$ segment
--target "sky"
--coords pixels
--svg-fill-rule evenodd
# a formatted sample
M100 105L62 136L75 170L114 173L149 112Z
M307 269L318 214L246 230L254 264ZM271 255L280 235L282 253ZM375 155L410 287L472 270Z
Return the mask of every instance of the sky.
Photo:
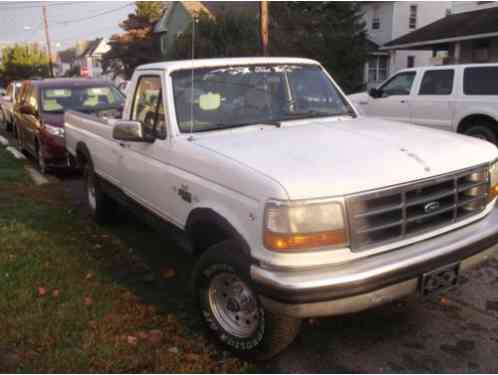
M122 20L126 19L128 14L134 11L134 3L130 1L83 1L65 0L44 2L32 1L10 1L0 0L0 43L11 42L39 42L46 45L43 23L42 5L47 3L47 18L52 50L57 51L73 46L79 40L87 40L99 37L109 38L112 34L122 32L118 25Z

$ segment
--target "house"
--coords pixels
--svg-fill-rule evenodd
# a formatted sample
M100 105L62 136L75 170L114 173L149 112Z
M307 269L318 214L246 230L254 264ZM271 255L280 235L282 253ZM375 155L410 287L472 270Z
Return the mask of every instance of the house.
M72 47L58 52L55 60L57 68L56 76L64 76L67 72L73 68L76 58L76 48Z
M89 41L81 41L76 44L76 55L74 64L80 67L80 75L96 78L109 78L103 73L102 64L102 55L111 49L110 47L105 39L99 38Z
M171 53L176 37L186 30L191 24L193 17L202 13L214 18L218 16L230 13L233 14L243 14L259 16L259 2L243 1L237 1L233 2L227 1L174 1L169 3L159 21L156 23L154 31L157 36L162 58L167 58Z
M386 43L381 49L393 53L401 53L407 50L416 50L431 53L434 58L433 62L437 64L450 64L498 62L498 3L487 1L477 1L472 2L453 2L452 14L415 31Z
M430 65L432 57L432 52L423 50L382 50L382 46L389 42L413 31L418 30L431 23L446 16L451 8L451 2L398 1L390 2L362 2L363 19L367 26L368 37L370 41L368 61L364 69L364 81L368 88L376 86L391 74L401 69L414 66Z

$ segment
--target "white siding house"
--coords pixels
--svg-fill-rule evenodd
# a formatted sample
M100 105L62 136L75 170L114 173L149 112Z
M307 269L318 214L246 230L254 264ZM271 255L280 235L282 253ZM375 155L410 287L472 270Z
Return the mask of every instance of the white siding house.
M371 2L363 3L364 17L372 46L369 52L369 60L365 67L364 80L368 87L374 87L384 80L391 74L401 69L412 66L430 65L432 61L432 53L428 51L383 51L376 49L390 41L444 17L451 11L452 3L433 1L429 2L419 1L397 1L393 2Z

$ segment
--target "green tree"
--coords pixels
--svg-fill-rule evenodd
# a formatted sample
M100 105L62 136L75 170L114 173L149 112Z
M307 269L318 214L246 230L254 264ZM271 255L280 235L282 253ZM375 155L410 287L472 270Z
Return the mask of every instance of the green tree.
M2 64L1 69L4 80L8 81L35 78L44 78L49 76L48 61L48 55L36 45L17 45L17 44L11 47L6 47L2 49Z
M109 42L111 48L103 57L103 67L105 71L113 72L114 76L122 75L126 78L130 78L136 66L152 62L159 60L159 53L158 49L155 45L153 31L155 23L159 20L168 2L152 1L153 2L140 1L135 3L135 9L134 13L128 15L127 19L120 23L120 27L126 32L119 34L113 35Z
M256 19L240 14L227 13L213 18L202 12L198 17L196 23L195 58L234 57L252 56L258 55L260 50L259 35L259 26ZM171 56L168 58L175 59L184 59L191 58L192 54L192 24L186 31L177 37Z
M360 87L363 82L363 67L368 58L366 25L362 20L362 12L359 3L352 2L270 2L270 55L311 57L321 62L345 91L350 92Z

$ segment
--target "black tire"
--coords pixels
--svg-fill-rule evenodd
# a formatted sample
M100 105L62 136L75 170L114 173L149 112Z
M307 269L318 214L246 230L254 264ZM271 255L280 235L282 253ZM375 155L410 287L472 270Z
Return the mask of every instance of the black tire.
M45 158L43 156L42 148L38 140L36 143L36 151L37 163L38 171L43 175L47 174L48 170Z
M101 225L111 223L116 207L116 203L102 191L101 184L98 177L95 172L91 161L87 161L84 165L83 169L84 173L84 188L86 205L91 215L97 224Z
M16 143L16 146L19 151L22 152L24 151L24 148L21 135L19 130L17 126L14 123L13 128L13 135L15 139Z
M486 140L496 145L497 145L497 134L493 128L494 124L490 122L483 121L478 124L470 125L464 132L464 134L481 139Z
M264 308L252 286L249 272L250 264L248 257L243 255L243 251L239 241L235 240L227 240L209 248L200 258L194 269L193 276L193 294L201 313L201 318L205 323L209 332L215 336L219 342L237 355L245 359L262 360L269 359L284 350L295 338L299 332L301 320L287 316L274 314ZM225 328L226 324L219 319L212 302L212 290L225 294L212 286L216 280L226 275L241 281L246 289L238 292L239 297L243 295L249 306L250 311L257 321L254 325L254 329L247 335L242 337L234 334ZM238 313L229 308L232 297L230 295L227 300L227 307L233 315ZM235 301L235 311L241 312L244 306ZM246 297L245 291L250 291L254 299ZM240 324L238 316L236 324Z

